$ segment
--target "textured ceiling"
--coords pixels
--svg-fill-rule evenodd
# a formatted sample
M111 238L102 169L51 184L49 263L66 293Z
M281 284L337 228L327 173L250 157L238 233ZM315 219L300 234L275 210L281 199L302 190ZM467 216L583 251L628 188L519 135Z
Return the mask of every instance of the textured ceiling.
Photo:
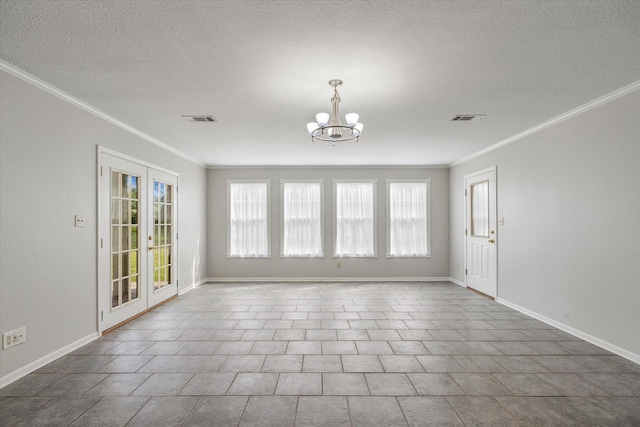
M102 1L0 0L0 58L207 165L438 165L449 164L640 79L640 1L599 0L595 1L316 1L260 1L106 0ZM358 112L365 127L360 142L332 147L330 143L311 143L305 128L317 112L329 110L332 91L326 82L333 78L343 79L341 113ZM188 123L180 117L186 114L209 114L219 119L217 123ZM486 119L475 122L450 122L454 114L487 113Z

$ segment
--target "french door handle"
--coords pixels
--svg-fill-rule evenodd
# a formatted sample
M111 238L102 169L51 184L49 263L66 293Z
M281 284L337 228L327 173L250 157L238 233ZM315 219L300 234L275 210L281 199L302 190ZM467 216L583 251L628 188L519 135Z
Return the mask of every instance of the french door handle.
M490 243L494 243L496 241L492 239L491 239L487 241Z
M152 246L149 246L148 249L151 250L156 249Z

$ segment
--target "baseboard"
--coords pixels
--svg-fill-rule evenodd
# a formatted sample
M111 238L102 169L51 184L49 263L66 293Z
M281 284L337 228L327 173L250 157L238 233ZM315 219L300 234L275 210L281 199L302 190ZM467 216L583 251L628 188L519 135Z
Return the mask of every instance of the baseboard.
M449 277L448 280L453 283L462 287L467 287L465 283L462 281L453 278L453 277Z
M11 373L1 378L0 379L0 389L39 369L51 362L97 339L99 336L97 332L91 334L57 350Z
M516 304L502 298L497 298L496 301L506 306L514 309L563 331L604 349L616 354L635 363L640 364L640 355L634 353L608 342L579 330L565 324Z
M446 282L450 281L450 277L237 277L231 278L209 277L204 282L217 283L257 282L327 282L333 283L334 282Z
M178 293L178 295L182 295L194 289L195 289L208 281L208 279L204 279L197 282L196 282L184 289L180 289Z

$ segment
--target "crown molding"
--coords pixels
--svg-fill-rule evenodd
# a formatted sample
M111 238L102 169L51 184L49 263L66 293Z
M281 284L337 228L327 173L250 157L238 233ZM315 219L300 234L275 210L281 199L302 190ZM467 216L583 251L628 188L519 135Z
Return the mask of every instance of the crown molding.
M207 165L163 142L116 118L44 81L5 61L0 58L0 70L20 79L110 123L138 137L197 165L209 169L282 169L311 168L334 169L347 167L351 169L390 169L417 168L432 169L451 168L483 155L576 116L640 89L640 80L630 84L535 126L470 155L464 157L448 165Z
M448 169L449 165L211 165L206 168L211 170L240 169L310 169L381 169Z
M116 126L140 138L176 155L200 166L206 168L206 165L178 150L149 135L126 123L75 97L48 83L3 60L0 58L0 70L20 79L52 95Z
M562 114L508 138L484 149L462 158L449 165L449 167L453 167L483 155L545 129L607 103L640 89L640 79L628 85Z

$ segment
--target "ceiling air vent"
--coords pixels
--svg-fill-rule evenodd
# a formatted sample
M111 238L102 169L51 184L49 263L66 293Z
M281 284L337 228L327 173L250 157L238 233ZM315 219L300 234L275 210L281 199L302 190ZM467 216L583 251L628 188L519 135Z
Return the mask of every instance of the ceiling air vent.
M190 122L217 122L217 121L213 116L201 115L182 115L181 117L187 121Z
M452 117L451 121L475 121L480 120L486 117L486 114L476 114L474 115L466 114L464 115L456 115L453 119Z

